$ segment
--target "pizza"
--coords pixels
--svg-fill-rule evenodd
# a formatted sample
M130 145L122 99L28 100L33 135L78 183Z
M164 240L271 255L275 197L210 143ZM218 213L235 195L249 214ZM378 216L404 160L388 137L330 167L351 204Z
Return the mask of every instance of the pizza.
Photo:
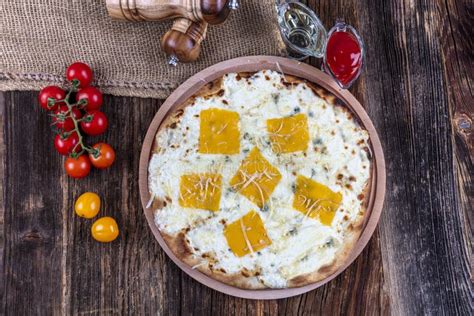
M148 208L153 208L155 224L169 247L179 259L211 277L227 284L246 289L285 288L302 286L324 279L332 274L345 263L362 230L369 196L372 164L368 133L344 104L325 89L304 80L269 70L264 70L254 73L229 73L206 85L197 93L168 115L156 134L148 169L148 181L151 198Z

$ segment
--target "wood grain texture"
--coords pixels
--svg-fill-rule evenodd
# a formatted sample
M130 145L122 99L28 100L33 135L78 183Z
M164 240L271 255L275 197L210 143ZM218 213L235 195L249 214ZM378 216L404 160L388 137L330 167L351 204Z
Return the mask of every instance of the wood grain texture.
M208 24L205 22L193 22L185 18L176 18L173 23L172 27L162 37L160 42L162 50L170 57L173 56L180 62L192 62L198 59L201 49L201 43L204 39L207 31Z
M426 314L472 314L473 305L471 268L474 194L472 177L473 57L473 3L467 0L421 0L399 1L313 0L308 1L328 28L340 16L358 29L366 44L367 61L364 73L351 90L366 108L381 137L387 164L387 197L379 228L362 254L345 272L322 288L297 297L275 301L254 301L235 298L210 290L181 272L164 254L148 229L139 201L137 179L139 152L146 128L162 102L148 99L106 97L104 109L113 127L102 138L115 146L119 158L111 170L93 173L83 181L69 180L62 171L62 158L55 154L46 116L36 105L36 92L0 93L0 169L4 178L0 200L0 272L1 314L77 314L81 315L140 314L252 315L385 314L405 315ZM92 222L74 217L72 209L74 199L85 190L97 191L103 198L104 207L101 214L116 217L122 233L116 242L107 245L95 243L88 234Z
M389 4L385 2L368 3L362 19L367 22L359 27L367 40L367 55L373 58L366 63L373 66L366 69L365 92L369 113L377 123L385 149L391 157L387 165L388 185L392 187L392 194L388 195L380 227L384 269L391 295L393 309L401 314L440 314L444 313L469 314L471 309L468 255L464 246L469 235L463 224L462 208L458 199L455 175L451 124L447 93L450 83L445 80L441 45L440 41L445 32L439 27L442 14L437 6L445 4L437 1L419 1L410 3L393 2ZM390 32L382 32L372 25L387 25L391 25ZM369 7L381 14L369 14Z
M206 22L210 24L219 24L224 22L227 18L231 10L228 5L229 0L106 0L105 2L109 14L112 18L138 22L141 21L162 21L174 18L185 18L194 22Z

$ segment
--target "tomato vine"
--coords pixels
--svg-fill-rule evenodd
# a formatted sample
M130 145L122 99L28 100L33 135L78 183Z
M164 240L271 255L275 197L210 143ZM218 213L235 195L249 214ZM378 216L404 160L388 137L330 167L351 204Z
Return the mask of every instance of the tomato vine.
M109 144L99 143L89 147L84 140L84 134L93 136L103 134L108 126L108 120L105 114L99 110L102 104L102 94L97 88L89 86L93 78L93 73L89 66L83 63L77 62L72 64L67 68L66 75L71 87L67 92L57 86L48 86L42 89L38 97L41 108L50 111L55 111L51 114L53 132L58 135L55 139L55 147L60 154L69 156L65 164L66 173L75 178L81 178L89 174L91 162L98 170L110 167L115 159L115 152ZM73 102L73 94L76 94Z

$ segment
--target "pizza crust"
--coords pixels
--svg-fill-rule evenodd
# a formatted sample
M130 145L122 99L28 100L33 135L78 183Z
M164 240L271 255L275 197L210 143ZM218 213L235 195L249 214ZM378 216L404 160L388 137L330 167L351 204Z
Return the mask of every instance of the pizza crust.
M314 272L300 275L294 278L289 280L289 287L299 287L319 281L329 277L336 272L345 264L347 259L356 245L365 225L365 221L368 216L367 208L368 208L371 186L371 178L370 176L362 193L364 197L361 211L362 213L356 222L350 225L344 241L343 240L344 247L337 252L333 261L328 265L326 265ZM370 173L372 175L372 169Z
M300 275L288 281L289 287L299 287L310 284L315 282L320 281L332 275L337 271L345 264L353 249L358 240L363 228L364 218L366 216L360 216L358 222L350 225L345 238L343 242L344 246L337 252L335 257L331 264L320 267L317 271L311 273L305 274Z
M251 271L245 272L229 274L219 269L213 269L212 261L211 257L200 259L193 254L193 250L186 239L185 230L175 235L171 235L161 232L161 234L168 246L179 259L193 268L221 282L237 287L247 289L262 289L266 288Z
M230 274L218 269L213 269L212 257L204 258L208 261L197 258L187 240L184 230L175 235L170 235L160 230L160 233L168 246L178 259L195 269L214 279L229 285L244 289L256 290L269 288L258 279L258 271L245 271ZM320 281L332 275L345 264L355 246L364 227L365 221L368 215L366 210L368 206L372 179L372 162L366 186L363 191L363 199L362 212L356 223L351 223L343 241L344 247L338 250L333 261L329 264L321 267L312 273L302 274L288 280L288 287L299 287ZM210 98L223 93L222 85L223 79L219 78L206 84L194 95L168 115L158 129L152 148L152 153L157 153L160 149L156 141L163 130L167 128L172 128L179 120L184 111L185 107L193 105L195 99L199 97ZM294 76L284 74L285 85L293 85L301 83L308 85L315 94L329 104L333 106L342 108L350 117L360 125L357 119L341 100L325 89L316 84ZM157 212L165 205L166 201L154 198L151 208ZM241 72L237 75L244 80L249 78L255 73ZM370 161L370 149L368 149Z

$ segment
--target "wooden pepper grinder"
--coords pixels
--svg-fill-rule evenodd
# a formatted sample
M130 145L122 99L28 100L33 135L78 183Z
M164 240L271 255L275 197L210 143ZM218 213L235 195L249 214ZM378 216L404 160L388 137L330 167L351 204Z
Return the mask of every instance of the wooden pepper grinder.
M124 19L132 21L159 21L174 18L183 17L195 22L199 22L204 21L210 24L218 24L224 22L228 15L231 9L236 9L238 6L237 0L106 0L106 5L110 16L119 19Z
M169 57L168 63L173 66L176 66L178 62L191 62L196 60L200 53L201 47L201 43L204 39L206 35L208 23L203 21L199 22L194 22L184 18L179 18L174 21L171 29L166 33L164 35L161 40L161 47Z

